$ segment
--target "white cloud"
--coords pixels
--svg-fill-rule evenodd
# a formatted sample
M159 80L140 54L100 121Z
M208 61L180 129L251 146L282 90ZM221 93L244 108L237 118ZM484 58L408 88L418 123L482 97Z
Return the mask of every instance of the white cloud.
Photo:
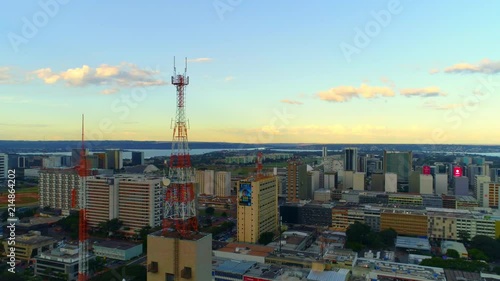
M280 101L280 102L288 104L297 105L301 105L304 103L302 102L293 100L285 99L283 100Z
M500 73L500 61L492 61L488 59L484 59L476 64L466 63L464 62L453 65L449 67L445 68L444 73L474 73L495 74Z
M200 58L188 59L187 61L191 63L195 63L210 62L214 60L212 58L208 58L204 57L206 58Z
M2 67L0 67L0 85L3 84L12 84L16 83L15 79L14 78L13 71L10 67L4 66Z
M105 89L101 91L102 94L107 95L113 94L118 92L120 90L117 88L108 88L110 89Z
M229 82L227 81L231 81L235 79L233 76L229 76L225 77L224 81Z
M329 89L330 90L320 92L316 95L322 100L333 102L345 102L350 100L353 98L364 98L368 99L373 98L380 96L391 97L395 95L393 90L388 87L382 87L370 86L366 84L361 84L361 86L357 88L352 86L341 86Z
M446 94L441 92L439 88L437 87L427 87L425 88L416 88L402 89L400 90L400 94L407 97L412 97L417 96L424 97L428 97L445 96Z
M116 66L112 66L104 64L96 68L93 68L87 65L80 67L69 69L56 73L50 68L39 69L32 72L37 77L42 80L47 84L55 84L59 82L64 82L69 86L107 85L111 85L117 87L142 87L164 85L168 83L158 77L160 72L140 68L136 65L124 62Z

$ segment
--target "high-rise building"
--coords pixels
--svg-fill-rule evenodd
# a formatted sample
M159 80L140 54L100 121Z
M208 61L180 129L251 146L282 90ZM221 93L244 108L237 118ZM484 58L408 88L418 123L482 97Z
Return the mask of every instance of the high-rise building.
M333 190L337 188L337 174L335 173L327 173L325 172L323 176L324 180L323 179L324 184L324 188L329 190Z
M484 172L484 167L483 165L479 166L480 165L474 165L472 164L468 166L466 172L467 170L467 175L466 175L469 179L469 186L474 186L474 182L476 174L477 175L486 175L482 172Z
M419 184L419 193L422 194L432 194L434 193L433 182L433 176L429 174L422 174L420 175Z
M474 193L473 191L474 196L477 200L479 202L479 206L483 206L484 196L482 184L491 182L491 180L490 176L478 175L476 175L474 180L474 184L473 189L474 187Z
M101 152L100 153L96 153L92 154L95 155L97 157L98 161L98 169L107 169L108 165L106 153L105 152Z
M346 170L345 172L344 170L343 185L343 190L353 189L353 182L354 172L351 170Z
M320 189L320 185L321 179L320 181L321 176L321 172L318 170L314 170L310 172L311 174L311 184L312 192L316 191L316 190Z
M365 156L358 156L357 172L367 173L368 171L368 158Z
M412 170L412 152L410 151L403 152L395 151L384 151L384 155L383 164L384 173L393 173L397 174L398 183L408 183L410 174Z
M131 155L132 165L144 165L144 152L140 151L132 151Z
M215 174L214 170L205 170L204 173L204 180L203 193L207 195L214 195L215 193Z
M119 170L123 168L123 153L121 150L117 149L109 149L105 151L106 155L107 169Z
M278 179L274 176L257 179L249 179L240 182L240 186L238 192L237 222L238 226L237 233L237 240L241 242L256 243L262 233L269 232L276 232L278 228Z
M420 179L421 171L419 170L415 170L410 173L409 182L409 193L419 193L420 191Z
M500 168L492 168L491 170L490 168L490 173L491 181L494 182L500 182Z
M74 167L79 165L80 163L80 161L82 150L81 148L73 148L71 154L71 166ZM87 149L84 150L85 156L89 154L89 150Z
M483 207L498 208L500 208L500 183L495 183L489 182L491 183L484 183L482 184L484 192L484 203Z
M469 195L468 191L469 187L469 181L468 177L463 176L461 177L454 177L454 195Z
M88 199L87 200L87 213L89 226L96 227L101 223L116 218L123 222L124 234L131 236L137 231L146 226L156 227L161 225L163 208L163 189L160 183L160 178L149 177L145 177L141 175L123 175L114 177L98 176L87 180Z
M72 191L75 190L77 195L78 193L80 182L80 178L78 175L76 170L72 169L42 169L39 173L39 205L41 208L48 207L55 209L61 209L63 215L69 215L70 211L79 209L78 200L75 201L76 205L72 207Z
M353 174L353 190L358 190L362 191L365 190L365 173L359 172L357 172Z
M8 176L8 168L9 164L8 163L8 155L4 153L0 153L0 179L6 179Z
M118 181L112 177L98 176L94 178L87 179L87 218L89 226L92 228L98 227L99 224L119 217L118 212Z
M126 233L130 236L134 235L136 230L139 230L145 226L157 227L160 226L163 218L163 211L164 193L160 178L149 178L140 176L133 178L115 178L118 182L118 212L119 218L123 223L123 227L130 229Z
M371 183L370 190L373 191L385 191L385 175L382 173L373 173L371 176Z
M435 187L435 191L437 195L447 194L448 192L448 175L445 173L434 174L434 178L435 184L434 182Z
M215 184L215 195L221 197L227 197L231 195L231 172L219 171L215 173L215 179L216 177Z
M205 175L204 170L196 170L195 175L195 193L198 194L203 194L204 192L204 183Z
M395 173L385 173L385 192L393 192L391 193L397 192L397 183L398 175Z
M358 148L345 148L344 151L344 170L347 171L357 171L358 161Z
M307 165L302 163L300 160L295 159L288 162L287 171L287 202L296 202L300 200L304 200L307 194L307 178L308 180L307 171Z
M322 156L323 158L327 157L327 147L322 147Z
M46 157L43 158L42 163L42 167L45 168L49 169L54 168L59 168L63 165L62 164L61 156L53 155Z

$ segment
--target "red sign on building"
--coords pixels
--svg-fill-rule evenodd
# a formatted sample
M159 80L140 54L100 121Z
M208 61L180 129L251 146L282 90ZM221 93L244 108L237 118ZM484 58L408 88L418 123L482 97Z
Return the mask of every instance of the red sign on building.
M255 277L251 277L245 276L243 277L243 281L269 281L271 280L259 278Z
M458 166L455 166L453 169L453 176L456 177L461 177L463 174L462 167Z
M423 174L426 175L430 175L431 173L431 167L429 166L423 166L422 171Z

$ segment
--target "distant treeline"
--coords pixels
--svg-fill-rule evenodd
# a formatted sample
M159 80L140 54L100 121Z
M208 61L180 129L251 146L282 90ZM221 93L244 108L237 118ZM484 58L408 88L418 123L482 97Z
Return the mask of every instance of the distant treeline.
M423 144L309 144L287 143L259 144L250 144L219 142L195 142L191 141L189 145L191 149L249 149L259 147L259 148L301 150L321 150L324 146L330 151L341 150L346 147L356 147L363 151L376 153L385 150L393 150L423 152L468 153L491 153L500 152L500 145L445 145ZM12 141L0 140L0 152L14 153L19 152L68 152L72 149L81 147L81 141ZM91 150L101 150L115 148L126 150L127 149L171 149L171 142L149 141L103 141L87 140L85 146Z

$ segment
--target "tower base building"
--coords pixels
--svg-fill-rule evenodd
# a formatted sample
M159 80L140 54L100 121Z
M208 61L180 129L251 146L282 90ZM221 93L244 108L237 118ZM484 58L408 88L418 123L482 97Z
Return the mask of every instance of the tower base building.
M147 240L148 253L147 258L147 281L170 281L179 280L183 281L208 280L212 275L212 238L211 234L201 233L194 233L188 238L181 238L178 232L167 232L164 236L161 231L149 234ZM175 259L176 255L179 258Z

